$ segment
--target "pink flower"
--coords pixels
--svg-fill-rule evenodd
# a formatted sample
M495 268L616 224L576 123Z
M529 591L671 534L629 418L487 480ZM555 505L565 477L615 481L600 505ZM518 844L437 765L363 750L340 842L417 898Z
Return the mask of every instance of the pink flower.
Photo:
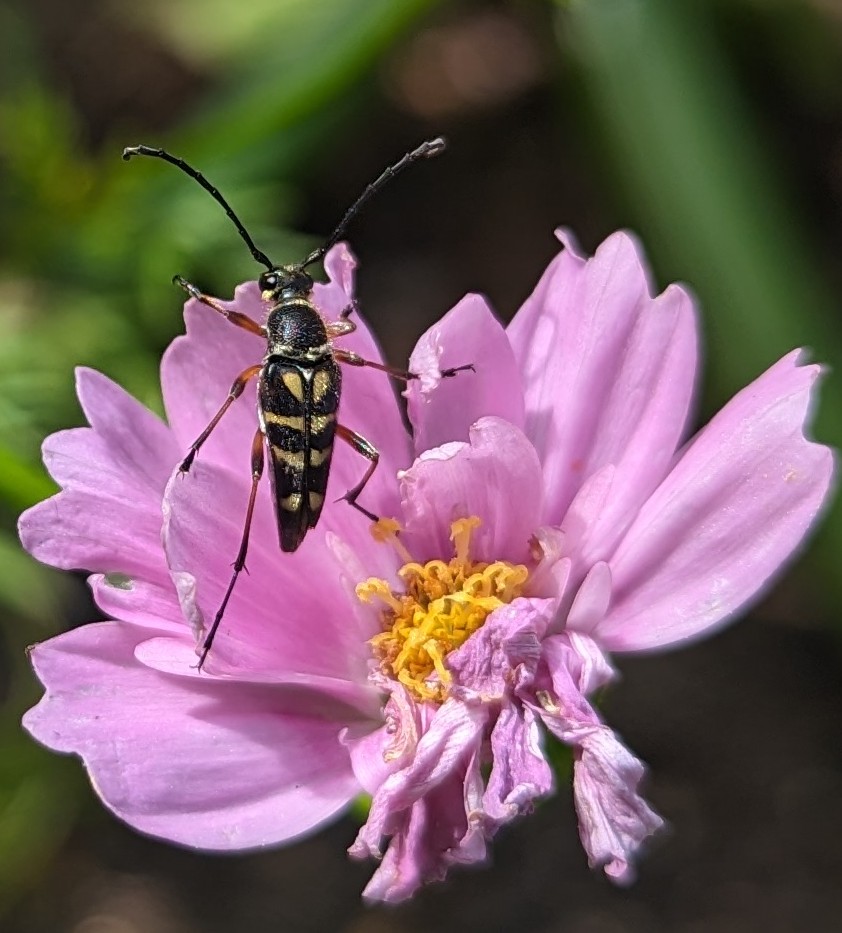
M401 532L381 521L376 541L362 516L342 504L329 507L297 553L280 554L266 485L261 489L248 561L203 672L195 670L197 636L219 606L238 545L249 482L248 454L255 423L253 396L234 405L185 478L170 474L224 397L233 377L263 353L259 341L190 301L186 309L187 332L164 355L162 381L169 428L97 372L79 371L79 396L92 427L57 433L45 443L45 461L64 491L22 516L21 537L32 554L52 565L92 569L94 596L111 621L78 628L33 649L33 662L48 691L24 722L50 748L81 755L105 804L136 828L180 843L208 849L240 849L282 843L314 830L364 790L372 795L371 810L350 854L382 860L364 894L373 900L400 901L456 864L480 862L495 831L554 789L542 739L545 728L573 750L573 795L587 858L618 882L631 879L633 856L662 822L638 793L644 768L603 720L588 697L615 677L608 653L658 649L706 634L746 606L798 547L829 491L832 453L803 437L818 366L798 366L798 352L785 357L736 397L692 441L684 442L696 371L696 323L691 299L675 285L654 299L634 240L619 232L586 262L569 239L507 331L478 296L468 296L421 339L410 364L421 376L408 393L414 450L385 377L371 370L347 368L340 419L380 448L382 464L360 500L373 512L397 519ZM316 300L328 318L338 315L352 293L353 260L341 246L327 257L330 285L317 287ZM351 450L336 450L329 498L356 484L366 466ZM254 282L238 288L234 305L255 318L264 314ZM373 339L363 327L341 344L377 360ZM473 361L477 371L439 382L439 370Z

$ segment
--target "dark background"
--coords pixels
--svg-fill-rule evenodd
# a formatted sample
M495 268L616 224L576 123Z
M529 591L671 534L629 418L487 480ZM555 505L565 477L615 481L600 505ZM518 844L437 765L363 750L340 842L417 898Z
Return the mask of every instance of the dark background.
M702 303L706 361L699 421L793 346L806 345L833 370L842 358L840 309L842 220L842 11L833 0L583 0L567 3L400 0L254 0L248 6L196 0L129 5L98 0L6 0L0 10L0 672L5 698L0 725L0 928L17 933L187 933L195 931L577 931L832 931L842 927L842 684L839 656L842 514L834 510L802 561L745 621L703 644L663 656L620 660L625 679L608 697L606 715L651 769L648 796L672 826L652 847L634 887L618 891L584 865L568 788L497 840L492 868L458 874L398 910L365 909L358 898L371 869L345 859L356 826L348 819L289 849L242 857L201 856L142 838L113 820L94 799L77 762L44 752L19 731L19 714L39 696L22 648L93 616L83 582L40 567L20 553L13 532L18 512L53 491L39 464L39 443L51 430L82 422L71 388L74 365L95 365L158 408L157 362L181 324L181 298L168 282L177 271L222 297L257 269L217 205L179 172L155 162L121 163L124 144L164 144L205 171L233 203L263 250L282 261L299 257L330 230L349 202L383 167L424 138L446 134L451 152L403 177L359 217L349 238L361 261L360 301L393 363L404 361L420 333L469 290L486 292L502 318L510 318L556 250L553 227L570 225L589 252L616 227L629 226L642 236L659 288L676 278L690 283ZM814 434L837 447L842 439L842 382L829 373Z

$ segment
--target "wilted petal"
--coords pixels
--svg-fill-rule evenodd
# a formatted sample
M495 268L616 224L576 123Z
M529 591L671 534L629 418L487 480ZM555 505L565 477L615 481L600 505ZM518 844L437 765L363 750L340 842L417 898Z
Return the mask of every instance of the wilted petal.
M785 357L732 400L694 440L664 482L645 504L610 562L614 585L612 607L593 633L610 651L658 648L696 636L721 623L761 590L764 584L796 550L819 511L830 486L833 466L831 450L804 438L804 428L809 416L812 387L819 374L819 366L797 366L799 351Z
M634 757L607 727L602 727L583 737L574 765L574 799L579 820L580 836L591 867L603 866L607 876L619 883L630 883L634 878L632 860L644 841L663 825L663 821L638 794L638 788L645 771L640 761Z
M664 823L637 792L645 771L641 762L631 754L608 727L604 725L583 692L604 684L613 673L594 642L582 635L560 635L545 639L543 655L552 679L552 691L539 695L535 710L550 731L574 750L574 798L579 819L580 835L592 867L604 865L606 873L617 882L631 881L631 861L645 839Z
M538 718L529 707L507 702L503 704L491 733L492 767L483 801L484 814L493 824L501 825L531 810L534 800L553 791L553 772L544 755L542 738Z
M242 849L280 842L308 833L347 805L359 789L339 740L337 721L314 714L305 706L293 710L284 706L284 694L269 686L224 683L210 678L170 677L137 663L133 654L141 640L159 633L117 623L87 625L33 648L33 663L48 692L43 700L25 716L25 725L37 739L55 750L80 754L90 773L96 790L110 809L137 829L184 844L209 849Z
M501 699L512 691L513 672L517 669L524 669L520 677L533 675L542 654L541 639L551 617L553 601L549 599L533 599L519 598L510 604L502 606L491 613L482 627L469 638L463 645L448 656L447 665L456 680L454 690L457 695L488 702Z
M484 859L486 852L482 832L466 817L464 787L460 774L450 774L438 785L411 805L400 818L400 823L380 863L363 893L364 899L370 902L399 903L413 896L423 885L444 879L453 864L467 864Z
M414 803L427 795L468 761L480 739L486 716L481 708L450 699L437 710L431 724L419 741L412 759L407 766L389 775L374 795L368 819L350 850L355 857L380 856L382 839L398 834L403 825L406 812Z
M484 415L496 416L522 429L524 422L524 400L517 364L505 330L492 313L483 297L471 294L465 297L421 337L410 358L410 370L421 377L418 381L410 383L407 389L408 412L414 431L415 450L417 454L450 441L467 441L470 426ZM472 363L475 371L464 371L446 379L440 379L440 371Z

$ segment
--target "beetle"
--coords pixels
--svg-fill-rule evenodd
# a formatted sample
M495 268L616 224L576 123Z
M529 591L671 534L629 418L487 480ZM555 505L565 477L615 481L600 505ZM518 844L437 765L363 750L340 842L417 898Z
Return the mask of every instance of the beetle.
M228 587L199 652L198 669L203 667L245 561L257 492L264 469L264 447L269 459L271 487L281 551L294 552L319 520L325 497L335 438L345 441L370 462L361 480L341 497L374 523L379 517L356 501L377 468L379 452L368 440L337 421L342 379L339 363L375 368L404 381L417 378L416 374L363 358L333 344L334 338L352 333L357 327L350 318L356 307L355 301L341 312L338 320L326 323L313 300L314 281L306 269L321 260L340 239L362 206L391 179L414 163L440 154L447 146L441 137L425 142L385 169L354 201L326 241L299 263L277 266L256 245L225 198L198 170L165 150L142 145L124 148L123 160L138 156L157 158L174 165L201 185L225 210L256 261L267 267L257 281L268 310L265 325L226 307L179 275L173 279L188 295L224 316L229 322L266 340L265 358L237 375L222 405L193 444L179 467L180 474L188 473L196 455L233 402L241 396L250 379L258 378L257 403L259 424L251 445L251 485L241 541ZM443 378L474 366L470 364L442 371Z

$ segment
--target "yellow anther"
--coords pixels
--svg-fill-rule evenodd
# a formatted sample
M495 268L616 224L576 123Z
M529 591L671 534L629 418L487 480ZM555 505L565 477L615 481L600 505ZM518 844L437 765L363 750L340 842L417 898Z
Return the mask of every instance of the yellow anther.
M450 561L434 560L421 564L408 558L398 573L405 586L405 593L394 593L383 579L370 578L357 586L357 597L368 604L378 599L383 605L383 631L371 640L371 645L385 672L396 678L421 701L443 703L452 678L446 664L446 656L461 645L482 626L490 613L521 595L528 576L527 567L499 561L489 564L471 561L470 548L473 532L482 523L476 516L454 521L450 528L455 555ZM398 523L388 519L377 522L384 541L397 542Z

